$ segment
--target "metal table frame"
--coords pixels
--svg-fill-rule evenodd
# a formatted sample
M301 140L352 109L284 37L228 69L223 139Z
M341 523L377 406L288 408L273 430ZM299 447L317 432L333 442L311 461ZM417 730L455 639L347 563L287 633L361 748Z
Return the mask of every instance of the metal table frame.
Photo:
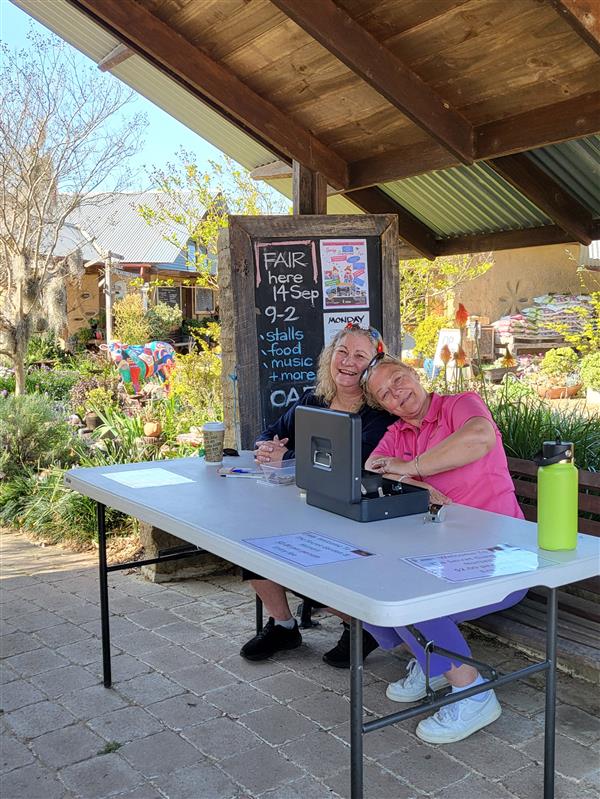
M432 711L460 700L541 672L546 672L545 703L544 780L543 799L554 799L555 765L556 648L557 628L557 588L547 588L546 659L505 675L499 675L493 667L436 646L435 642L425 640L417 628L410 626L411 632L426 649L427 665L425 673L427 697L417 706L365 722L363 716L363 688L362 621L355 618L350 619L350 713L351 799L363 799L363 735ZM96 501L99 554L99 574L103 671L103 685L108 688L112 685L111 667L108 574L112 572L175 559L186 558L207 551L193 545L178 547L159 554L156 558L111 565L107 564L105 505ZM430 689L429 658L432 653L446 655L475 667L488 678L484 683L456 694L439 697ZM257 596L256 611L256 631L262 629L262 603Z

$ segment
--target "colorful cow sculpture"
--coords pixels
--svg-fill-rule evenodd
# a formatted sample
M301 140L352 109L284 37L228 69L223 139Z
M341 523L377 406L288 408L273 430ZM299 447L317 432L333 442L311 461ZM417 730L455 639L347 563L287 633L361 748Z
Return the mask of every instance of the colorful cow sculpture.
M135 394L140 394L141 382L146 380L155 375L163 382L168 378L175 365L175 350L170 344L160 341L155 341L142 345L127 345L117 341L113 341L108 345L103 345L102 349L108 350L110 357L119 370L121 378L125 384L132 383Z

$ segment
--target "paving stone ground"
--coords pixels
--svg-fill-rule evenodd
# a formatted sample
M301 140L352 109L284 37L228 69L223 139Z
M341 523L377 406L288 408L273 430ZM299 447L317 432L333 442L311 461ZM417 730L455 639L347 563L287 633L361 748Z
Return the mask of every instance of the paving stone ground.
M147 582L136 572L110 575L113 689L101 686L100 629L96 561L92 554L74 554L55 546L39 547L8 531L1 535L0 629L2 634L0 796L4 799L271 799L337 799L349 796L349 704L348 673L325 666L320 656L338 640L339 622L323 614L320 627L305 632L302 648L253 665L239 658L239 648L252 633L254 621L253 596L234 574L162 585ZM465 741L445 747L425 744L414 736L417 720L368 734L365 739L365 798L370 799L536 799L542 796L543 679L538 676L498 691L505 712L497 722ZM560 674L558 682L557 799L600 799L600 693L594 685ZM385 699L386 682L403 676L404 656L376 651L365 662L365 712L370 715L393 712L399 707ZM517 652L492 641L474 640L474 655L507 671L526 662Z

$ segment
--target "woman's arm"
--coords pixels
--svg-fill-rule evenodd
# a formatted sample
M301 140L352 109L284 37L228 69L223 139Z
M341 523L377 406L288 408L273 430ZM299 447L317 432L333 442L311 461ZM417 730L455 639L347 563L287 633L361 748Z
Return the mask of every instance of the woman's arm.
M445 472L475 462L489 453L496 444L495 432L491 422L483 417L473 417L467 421L457 430L441 442L410 461L374 454L367 460L366 468L379 473L391 474L395 477L410 475L422 479L427 476Z

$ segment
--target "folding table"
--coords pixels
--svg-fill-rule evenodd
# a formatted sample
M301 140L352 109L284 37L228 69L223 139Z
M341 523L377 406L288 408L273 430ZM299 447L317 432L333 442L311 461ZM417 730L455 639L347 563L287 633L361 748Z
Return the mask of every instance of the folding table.
M448 506L443 523L427 522L419 515L362 524L308 505L297 486L264 485L253 479L219 476L216 467L205 464L201 457L172 460L103 467L73 469L65 476L66 485L96 501L97 506L104 685L111 685L108 590L107 573L120 567L106 565L105 507L111 507L153 525L192 544L194 554L200 547L350 616L351 660L350 678L351 720L351 797L359 799L363 797L363 734L457 701L457 694L441 697L431 695L418 706L365 722L363 716L362 622L386 626L404 626L501 601L511 592L535 586L547 586L547 636L546 659L503 676L483 664L476 664L488 679L483 685L462 692L460 699L540 672L546 673L544 776L544 799L554 797L557 587L598 574L600 542L591 536L579 535L576 551L550 552L538 550L534 523L458 505ZM506 543L540 555L543 563L533 571L455 583L438 578L406 562L404 558L476 550ZM310 531L349 543L374 555L303 568L252 546L245 539ZM248 465L251 454L224 460L227 465ZM426 642L436 652L435 642Z

